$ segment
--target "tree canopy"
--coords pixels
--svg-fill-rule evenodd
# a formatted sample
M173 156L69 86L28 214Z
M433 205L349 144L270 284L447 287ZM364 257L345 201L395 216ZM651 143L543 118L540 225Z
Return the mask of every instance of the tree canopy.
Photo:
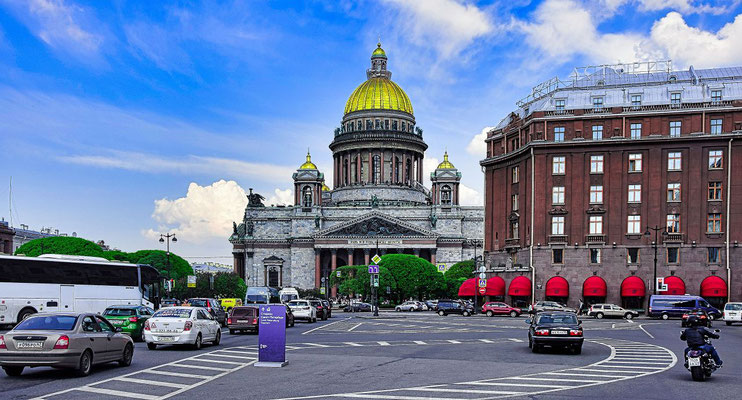
M245 282L236 274L232 272L219 272L213 275L206 273L196 273L196 288L187 288L187 278L183 276L176 279L175 286L172 292L172 296L181 299L186 299L194 297L235 298L244 299L247 289Z

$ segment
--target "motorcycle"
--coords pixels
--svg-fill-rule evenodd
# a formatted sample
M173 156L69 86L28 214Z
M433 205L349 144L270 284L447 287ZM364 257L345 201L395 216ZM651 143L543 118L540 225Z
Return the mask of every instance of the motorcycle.
M695 381L704 381L718 368L711 355L702 349L691 349L685 356L685 366L691 373L692 379ZM710 338L706 337L704 339L707 344L711 343ZM714 332L718 333L720 332L717 328Z

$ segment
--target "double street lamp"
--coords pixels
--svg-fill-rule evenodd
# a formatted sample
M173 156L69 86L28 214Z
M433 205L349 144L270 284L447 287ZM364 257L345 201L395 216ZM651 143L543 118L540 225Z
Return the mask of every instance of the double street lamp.
M176 235L168 233L166 234L160 234L159 243L166 243L166 266L167 276L168 280L171 279L171 274L170 259L170 242L176 243L177 241Z
M647 226L644 235L648 237L652 234L649 230L654 231L655 236L653 244L654 244L654 271L653 290L653 294L657 295L657 264L658 234L660 230L663 238L667 237L668 233L665 227L657 226L651 227Z
M475 268L474 269L475 281L478 282L480 278L480 274L484 274L484 271L480 271L479 265L481 261L477 255L477 248L482 246L482 241L478 239L470 239L466 241L468 245L474 247L474 264ZM478 285L475 285L474 300L474 308L473 313L476 314L477 312L477 300L479 288Z

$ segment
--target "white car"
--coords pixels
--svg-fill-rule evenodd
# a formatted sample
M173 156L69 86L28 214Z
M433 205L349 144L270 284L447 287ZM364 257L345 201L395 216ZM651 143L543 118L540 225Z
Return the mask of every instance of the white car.
M735 322L742 322L742 303L738 302L730 302L725 305L723 313L723 318L727 326L731 325Z
M308 300L293 300L288 303L288 306L291 310L294 316L294 320L306 320L311 323L316 322L317 319L316 314L316 308L312 306Z
M147 347L151 350L155 350L158 345L190 345L199 350L204 342L210 342L217 346L221 339L221 324L203 307L168 307L158 311L145 322L144 337Z

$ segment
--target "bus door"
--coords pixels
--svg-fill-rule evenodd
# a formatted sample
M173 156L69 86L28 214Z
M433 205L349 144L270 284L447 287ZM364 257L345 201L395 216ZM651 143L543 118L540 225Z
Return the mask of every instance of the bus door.
M75 288L74 285L60 285L60 304L59 309L61 312L65 312L74 311Z

